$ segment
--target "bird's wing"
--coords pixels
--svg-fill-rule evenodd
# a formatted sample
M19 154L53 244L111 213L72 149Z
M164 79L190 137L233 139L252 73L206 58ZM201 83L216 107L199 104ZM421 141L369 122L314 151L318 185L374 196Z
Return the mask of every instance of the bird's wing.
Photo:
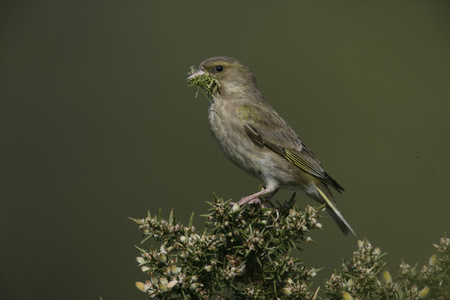
M332 186L341 193L344 190L334 179L325 172L319 161L312 152L300 139L288 124L267 104L258 106L248 105L244 105L239 108L238 113L240 119L249 138L256 144L261 147L266 147L278 154L302 170L317 178L323 182Z

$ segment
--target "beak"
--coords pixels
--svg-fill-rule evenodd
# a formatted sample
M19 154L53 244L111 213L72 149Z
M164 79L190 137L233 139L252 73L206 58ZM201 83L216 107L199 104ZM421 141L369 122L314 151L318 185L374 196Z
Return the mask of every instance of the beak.
M196 71L187 78L187 81L189 81L196 77L201 76L206 73L200 68L199 67Z

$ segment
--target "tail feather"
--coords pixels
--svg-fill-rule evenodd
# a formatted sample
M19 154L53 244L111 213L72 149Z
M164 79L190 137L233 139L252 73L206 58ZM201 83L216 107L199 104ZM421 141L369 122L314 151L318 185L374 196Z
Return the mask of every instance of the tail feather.
M322 190L317 187L316 188L320 195L327 205L327 210L328 212L344 234L347 236L350 231L356 238L358 238L356 234L352 228L348 223L340 212L333 200L328 197Z

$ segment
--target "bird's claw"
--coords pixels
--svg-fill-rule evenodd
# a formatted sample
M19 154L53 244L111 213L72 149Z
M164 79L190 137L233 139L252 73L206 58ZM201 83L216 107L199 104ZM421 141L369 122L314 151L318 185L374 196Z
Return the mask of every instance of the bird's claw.
M246 204L262 204L261 200L258 198L249 198L245 197L243 198L239 201L237 203L241 206L245 205Z

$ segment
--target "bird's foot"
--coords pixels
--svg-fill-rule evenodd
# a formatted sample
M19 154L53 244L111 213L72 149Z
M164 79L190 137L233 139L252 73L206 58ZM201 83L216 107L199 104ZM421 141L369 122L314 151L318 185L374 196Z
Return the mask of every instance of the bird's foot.
M247 204L262 204L261 200L259 198L255 198L245 199L248 197L245 197L243 198L237 203L241 206Z
M261 200L258 198L261 196L271 192L269 189L264 189L256 193L242 198L238 203L241 206L247 204L261 204Z
M236 205L242 206L248 204L258 204L262 206L263 204L263 203L259 197L266 194L270 192L270 190L264 189L257 193L241 198L241 200L236 203L234 202L230 202L230 205L233 205L238 204ZM275 211L277 216L276 215L276 220L278 220L279 216L279 212L278 208L274 207L269 201L272 197L278 190L279 189L277 189L266 197L264 200L264 208L265 207L269 208Z
M251 205L254 204L258 204L262 205L262 201L258 198L253 198L243 197L240 201L236 202L231 202L228 204L232 206L236 204L242 206L247 204Z

